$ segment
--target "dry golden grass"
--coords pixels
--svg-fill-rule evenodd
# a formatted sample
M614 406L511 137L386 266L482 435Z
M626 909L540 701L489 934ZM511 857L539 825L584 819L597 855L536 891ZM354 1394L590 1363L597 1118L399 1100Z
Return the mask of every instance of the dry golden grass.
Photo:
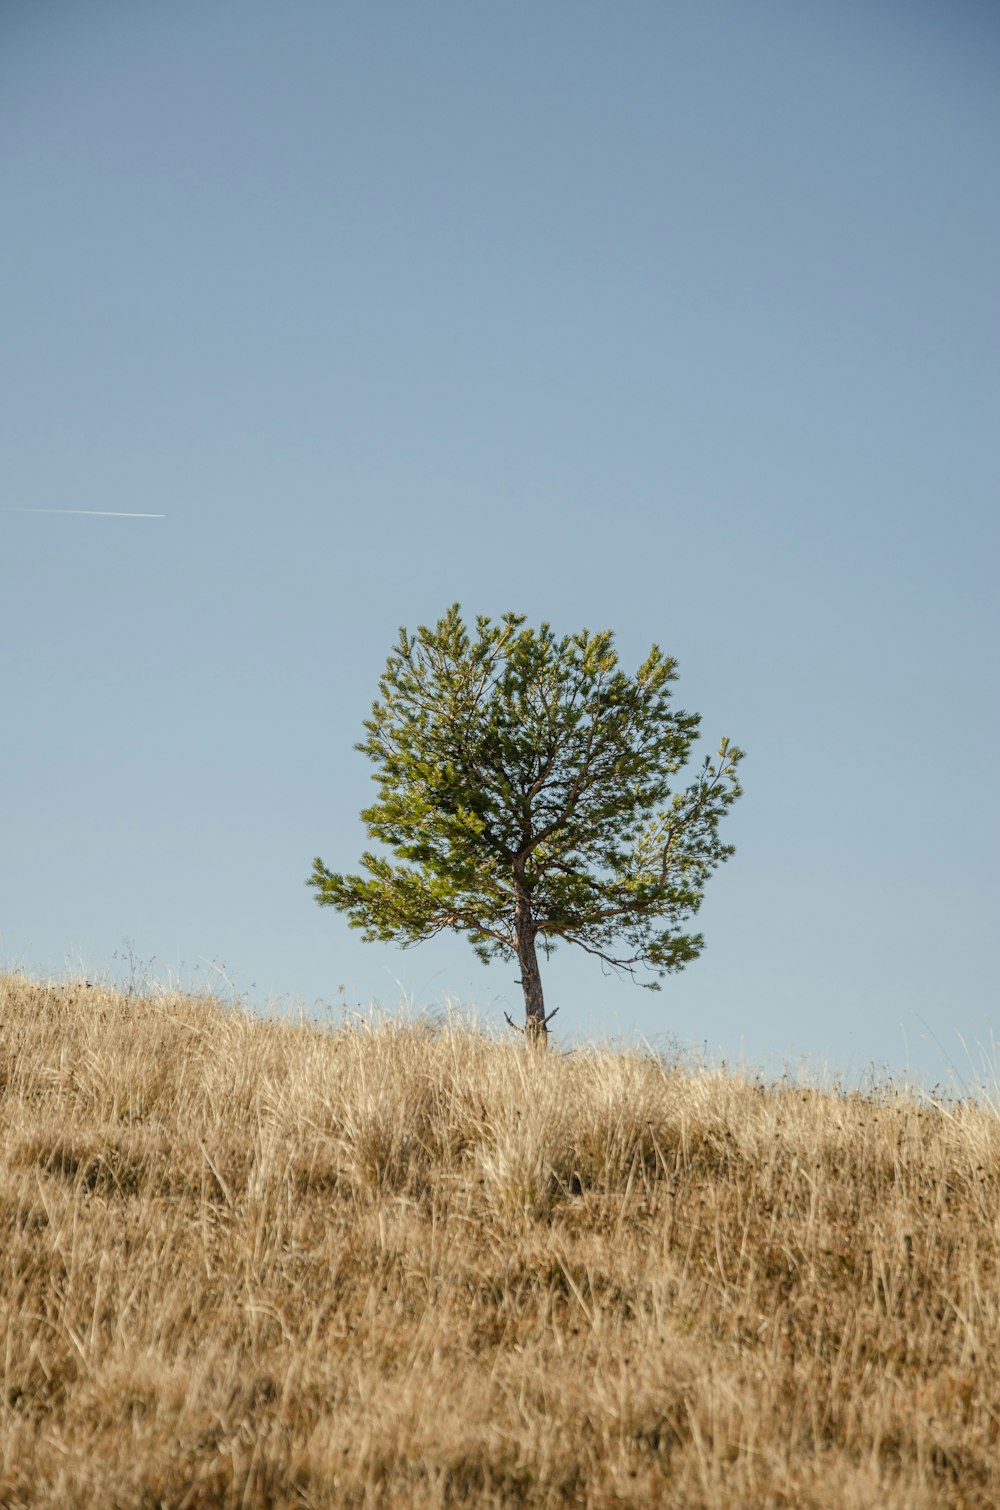
M1000 1504L1000 1125L992 1111L967 1104L933 1107L889 1090L875 1097L754 1085L733 1075L684 1073L646 1056L598 1051L542 1056L460 1027L384 1023L335 1030L257 1020L207 999L138 996L0 978L0 1506L651 1506L917 1510Z

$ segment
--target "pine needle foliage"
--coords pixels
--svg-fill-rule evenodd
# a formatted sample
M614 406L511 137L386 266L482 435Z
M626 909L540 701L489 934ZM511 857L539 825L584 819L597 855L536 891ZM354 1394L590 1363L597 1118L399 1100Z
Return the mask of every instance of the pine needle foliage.
M556 636L548 623L527 628L523 614L505 613L498 623L479 615L471 634L456 603L434 627L401 628L358 748L372 760L379 798L361 814L370 835L390 853L369 851L362 856L363 875L334 873L317 857L310 880L318 902L341 910L366 938L410 945L451 929L467 935L480 959L518 959L529 1039L545 1039L547 1020L537 957L563 941L580 947L617 971L648 971L650 988L700 954L704 936L688 930L711 872L734 851L718 837L721 818L741 793L736 771L743 753L723 738L715 759L706 758L693 782L676 792L672 780L687 762L700 717L675 709L670 701L677 663L654 645L634 676L620 669L611 630Z

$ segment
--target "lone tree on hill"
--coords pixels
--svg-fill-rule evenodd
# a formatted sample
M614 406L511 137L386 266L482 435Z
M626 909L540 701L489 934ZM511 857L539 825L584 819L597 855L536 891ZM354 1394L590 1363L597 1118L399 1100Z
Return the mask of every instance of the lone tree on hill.
M401 629L358 748L373 760L379 799L361 813L371 837L386 846L401 864L369 851L362 856L364 876L332 874L318 857L309 881L319 904L337 907L368 939L413 944L449 928L467 935L480 959L518 959L530 1042L544 1041L553 1012L546 1014L537 954L563 940L634 976L641 965L657 978L699 956L704 939L681 925L698 910L708 875L734 851L717 837L720 818L741 793L736 772L743 753L723 738L715 761L706 758L693 784L674 794L669 781L687 761L700 716L672 710L669 698L677 664L654 646L633 678L619 669L611 631L555 637L548 624L526 629L524 616L507 612L499 623L480 615L471 635L456 603L434 628Z

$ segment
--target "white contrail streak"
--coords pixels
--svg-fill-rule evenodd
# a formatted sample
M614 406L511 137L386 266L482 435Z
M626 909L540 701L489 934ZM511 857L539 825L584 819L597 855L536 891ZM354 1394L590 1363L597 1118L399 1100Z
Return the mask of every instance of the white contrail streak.
M48 514L83 515L101 517L137 518L148 519L162 519L168 516L162 513L149 513L108 511L81 509L20 507L6 510L12 512L36 512Z

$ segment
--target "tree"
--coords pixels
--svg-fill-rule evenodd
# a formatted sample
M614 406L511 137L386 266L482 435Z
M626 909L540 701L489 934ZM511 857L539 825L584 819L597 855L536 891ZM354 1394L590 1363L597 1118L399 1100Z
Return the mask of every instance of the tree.
M467 935L480 959L518 959L529 1041L545 1041L547 1022L537 951L550 952L560 940L577 945L618 972L651 971L650 988L699 955L704 938L681 927L699 908L708 875L734 851L717 837L720 818L741 793L736 772L743 753L723 738L715 761L706 758L694 783L674 794L669 782L687 761L700 716L672 710L669 696L677 665L654 645L634 677L620 671L611 631L555 637L548 624L526 629L524 616L507 612L499 623L480 615L471 635L456 603L433 628L401 629L358 748L374 762L379 798L361 814L369 833L395 856L366 852L361 859L366 875L336 875L317 857L310 880L318 903L342 910L367 939L413 944L449 928Z

